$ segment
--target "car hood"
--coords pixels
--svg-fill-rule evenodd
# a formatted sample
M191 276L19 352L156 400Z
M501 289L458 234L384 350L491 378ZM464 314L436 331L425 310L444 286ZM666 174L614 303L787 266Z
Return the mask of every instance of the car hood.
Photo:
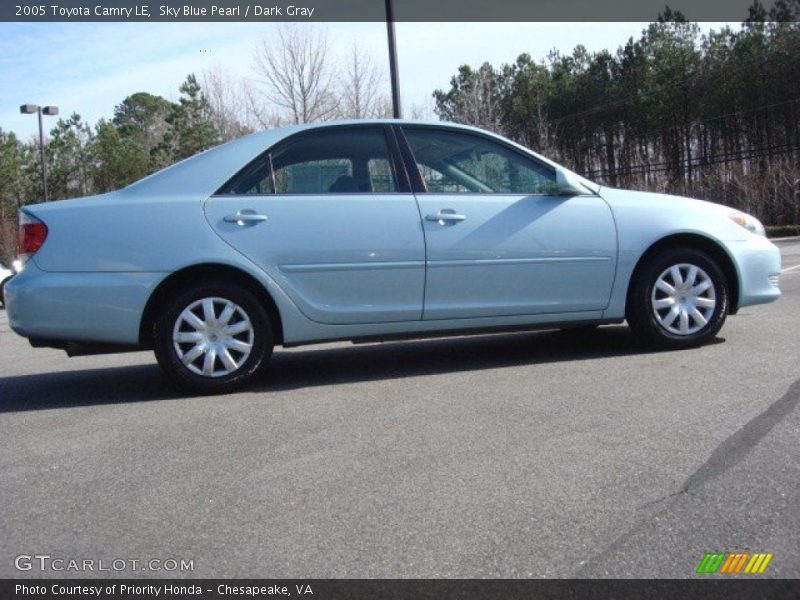
M666 235L678 233L694 233L719 240L731 241L747 239L752 234L729 218L736 209L712 202L673 195L625 190L603 187L600 191L600 195L608 204L614 214L620 230L641 232L650 231L654 237L662 237Z
M628 205L632 203L640 204L644 208L661 208L678 211L686 210L707 212L716 216L727 217L738 210L728 206L704 200L674 195L650 192L618 189L604 186L600 188L599 195L613 207L617 203Z

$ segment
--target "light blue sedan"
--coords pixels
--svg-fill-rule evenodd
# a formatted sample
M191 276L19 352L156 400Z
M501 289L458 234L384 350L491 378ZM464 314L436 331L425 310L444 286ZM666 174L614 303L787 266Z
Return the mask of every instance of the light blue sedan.
M496 330L593 326L626 321L650 345L676 349L700 345L717 335L727 315L745 306L769 302L779 297L780 254L755 218L727 207L692 199L602 187L506 139L463 125L385 120L302 125L250 135L192 157L111 194L23 207L20 214L20 252L26 266L6 287L10 326L36 346L64 348L70 355L151 348L171 381L198 393L227 392L250 382L266 365L275 344L290 346L333 340L374 340Z

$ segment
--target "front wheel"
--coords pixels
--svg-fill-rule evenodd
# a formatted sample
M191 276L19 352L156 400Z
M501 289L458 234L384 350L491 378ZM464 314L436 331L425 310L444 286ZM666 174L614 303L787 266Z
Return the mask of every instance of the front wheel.
M217 394L230 392L249 384L266 365L273 349L273 336L269 318L263 306L251 292L235 284L223 283L200 283L178 294L166 303L154 328L154 351L159 364L171 382L182 388L201 394Z
M627 319L634 332L649 345L670 349L677 349L698 346L714 338L723 325L729 309L729 293L727 279L715 260L702 251L691 248L679 248L663 252L646 263L633 283L628 300Z

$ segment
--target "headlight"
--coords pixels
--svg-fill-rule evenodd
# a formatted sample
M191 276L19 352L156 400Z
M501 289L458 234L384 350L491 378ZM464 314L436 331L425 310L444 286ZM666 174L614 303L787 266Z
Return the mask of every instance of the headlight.
M734 212L729 215L729 218L739 225L751 232L757 235L766 236L766 232L764 226L759 220L752 216L742 212Z

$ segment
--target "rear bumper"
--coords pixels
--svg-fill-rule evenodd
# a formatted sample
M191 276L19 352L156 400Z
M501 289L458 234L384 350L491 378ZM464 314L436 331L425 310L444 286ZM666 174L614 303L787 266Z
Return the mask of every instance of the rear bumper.
M154 288L163 277L164 273L62 272L43 272L32 259L19 274L6 284L5 291L6 306L11 328L20 335L32 339L135 345L139 343L139 328L144 307Z
M773 302L781 295L778 283L781 270L781 257L779 248L765 238L753 235L744 240L726 243L734 259L739 277L739 298L738 307L742 307Z

